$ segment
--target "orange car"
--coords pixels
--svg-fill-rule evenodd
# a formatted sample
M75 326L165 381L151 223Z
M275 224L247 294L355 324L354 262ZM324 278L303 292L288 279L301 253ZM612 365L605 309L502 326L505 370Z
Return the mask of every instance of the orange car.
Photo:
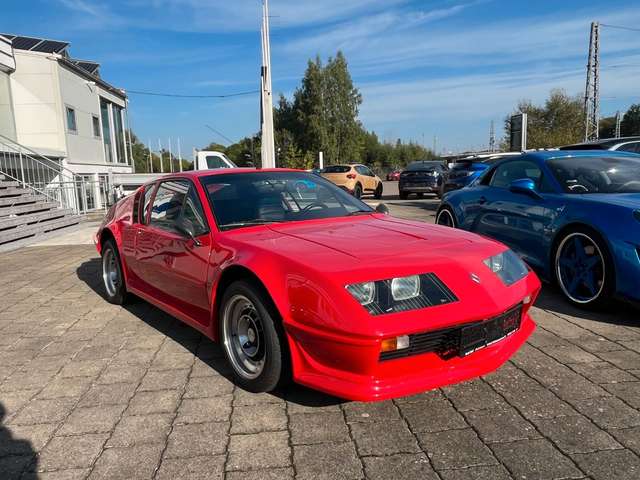
M322 170L321 175L328 180L340 187L344 189L359 199L363 194L369 193L373 194L374 198L378 199L382 198L383 188L382 180L365 165L357 164L352 164L348 165L332 165L327 167Z

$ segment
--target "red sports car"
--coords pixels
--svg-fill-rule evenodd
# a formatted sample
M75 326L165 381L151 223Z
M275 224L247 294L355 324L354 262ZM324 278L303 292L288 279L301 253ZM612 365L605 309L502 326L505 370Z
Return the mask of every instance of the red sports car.
M389 181L399 181L400 176L401 172L400 170L395 170L393 171L388 173L386 178L388 182Z
M528 312L540 289L540 282L517 255L499 243L467 232L395 218L375 210L319 176L294 170L241 170L207 171L171 175L146 185L111 208L95 239L102 258L102 273L108 301L121 305L130 293L147 300L221 344L238 384L249 391L269 391L288 379L337 396L355 400L378 400L412 394L485 374L502 365L523 343L536 327Z

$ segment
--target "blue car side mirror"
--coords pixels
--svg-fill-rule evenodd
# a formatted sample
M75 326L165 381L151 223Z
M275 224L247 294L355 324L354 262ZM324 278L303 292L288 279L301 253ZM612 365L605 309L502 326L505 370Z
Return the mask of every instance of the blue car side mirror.
M535 198L541 198L536 189L535 183L532 179L526 178L514 180L509 186L509 190L514 193L525 194L531 196Z

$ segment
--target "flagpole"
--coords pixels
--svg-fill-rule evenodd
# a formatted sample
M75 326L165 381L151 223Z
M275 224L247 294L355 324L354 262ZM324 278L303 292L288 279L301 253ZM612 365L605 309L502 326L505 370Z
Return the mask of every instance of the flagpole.
M261 152L262 168L273 168L276 166L275 157L273 110L270 46L269 15L268 0L263 0L262 42L262 58L261 81L261 141Z

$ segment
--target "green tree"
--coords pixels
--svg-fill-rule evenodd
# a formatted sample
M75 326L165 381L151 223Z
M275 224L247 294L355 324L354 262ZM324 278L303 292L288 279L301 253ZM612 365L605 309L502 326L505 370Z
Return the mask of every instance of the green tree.
M584 111L582 99L577 96L571 97L563 90L552 90L550 96L542 106L535 105L529 100L520 101L514 113L527 113L528 121L527 148L533 149L538 148L550 148L579 142L583 140L585 128L584 123ZM510 116L505 121L505 143L507 143L510 136Z
M640 135L640 104L634 104L628 110L623 117L621 124L621 134L623 137Z
M611 138L615 138L616 116L606 117L600 119L599 126L599 138L604 139Z

